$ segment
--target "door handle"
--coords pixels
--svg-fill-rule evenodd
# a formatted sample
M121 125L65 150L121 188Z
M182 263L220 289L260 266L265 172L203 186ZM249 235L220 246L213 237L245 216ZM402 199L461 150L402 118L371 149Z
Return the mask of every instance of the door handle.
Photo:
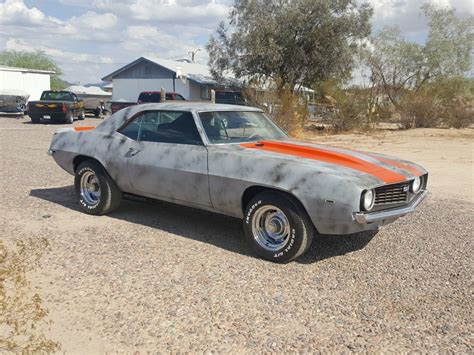
M141 150L133 148L129 148L128 155L130 156L134 156L138 154Z

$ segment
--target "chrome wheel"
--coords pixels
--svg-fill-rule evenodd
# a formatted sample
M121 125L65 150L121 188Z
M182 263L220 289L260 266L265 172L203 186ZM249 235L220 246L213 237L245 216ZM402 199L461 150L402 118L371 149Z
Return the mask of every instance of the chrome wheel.
M290 235L290 225L287 217L282 210L277 207L270 205L266 205L259 208L254 214L252 222L252 233L254 238L261 247L269 251L276 251L282 249L288 243Z
M100 201L101 192L100 191L100 186L98 178L94 172L90 171L85 171L81 177L80 184L80 192L81 196L87 204L92 206L96 204Z

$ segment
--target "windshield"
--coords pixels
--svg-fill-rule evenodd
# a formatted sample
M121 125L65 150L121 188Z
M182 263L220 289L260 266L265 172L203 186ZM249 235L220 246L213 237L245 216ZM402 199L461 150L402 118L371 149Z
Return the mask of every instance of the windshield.
M224 111L219 112L200 112L199 116L202 124L210 143L234 143L255 141L262 140L281 140L287 138L286 134L280 129L261 112Z

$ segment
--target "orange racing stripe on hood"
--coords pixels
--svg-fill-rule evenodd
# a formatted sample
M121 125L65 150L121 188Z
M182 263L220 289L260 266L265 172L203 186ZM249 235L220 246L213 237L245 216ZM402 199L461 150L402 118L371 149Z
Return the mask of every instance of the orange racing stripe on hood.
M404 163L403 163L390 159L377 156L372 156L376 159L382 162L400 169L407 171L416 176L420 176L424 173L415 167Z
M408 180L405 176L393 171L380 166L374 163L369 162L347 154L306 146L282 142L264 141L255 143L245 143L241 144L242 147L255 149L270 152L294 156L321 161L328 163L346 167L366 173L376 177L386 183L396 183Z
M95 129L97 127L91 126L82 126L80 127L74 127L74 130L79 132L80 131L86 131Z

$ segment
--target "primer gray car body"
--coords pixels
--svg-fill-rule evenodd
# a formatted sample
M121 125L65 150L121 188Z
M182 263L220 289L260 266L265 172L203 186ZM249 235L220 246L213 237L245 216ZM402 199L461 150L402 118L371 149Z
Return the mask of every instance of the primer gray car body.
M119 111L92 130L78 132L70 128L60 130L54 135L49 152L63 169L73 175L79 163L86 157L99 161L123 192L177 203L208 210L227 215L243 218L243 195L253 189L267 188L283 191L292 195L302 204L320 234L347 234L375 229L413 211L426 195L427 171L418 165L395 158L294 141L288 139L278 142L251 142L243 144L210 144L199 118L199 112L226 111L262 111L251 107L202 103L164 103L138 105ZM141 112L156 111L191 111L202 141L202 145L175 144L136 141L121 134L117 131ZM361 211L361 195L365 191L372 188L382 196L390 196L392 186L405 195L405 200L387 204L385 199L371 212ZM418 193L409 193L410 181L422 175L423 187ZM392 176L400 179L388 182L379 176ZM374 173L364 171L366 164Z

